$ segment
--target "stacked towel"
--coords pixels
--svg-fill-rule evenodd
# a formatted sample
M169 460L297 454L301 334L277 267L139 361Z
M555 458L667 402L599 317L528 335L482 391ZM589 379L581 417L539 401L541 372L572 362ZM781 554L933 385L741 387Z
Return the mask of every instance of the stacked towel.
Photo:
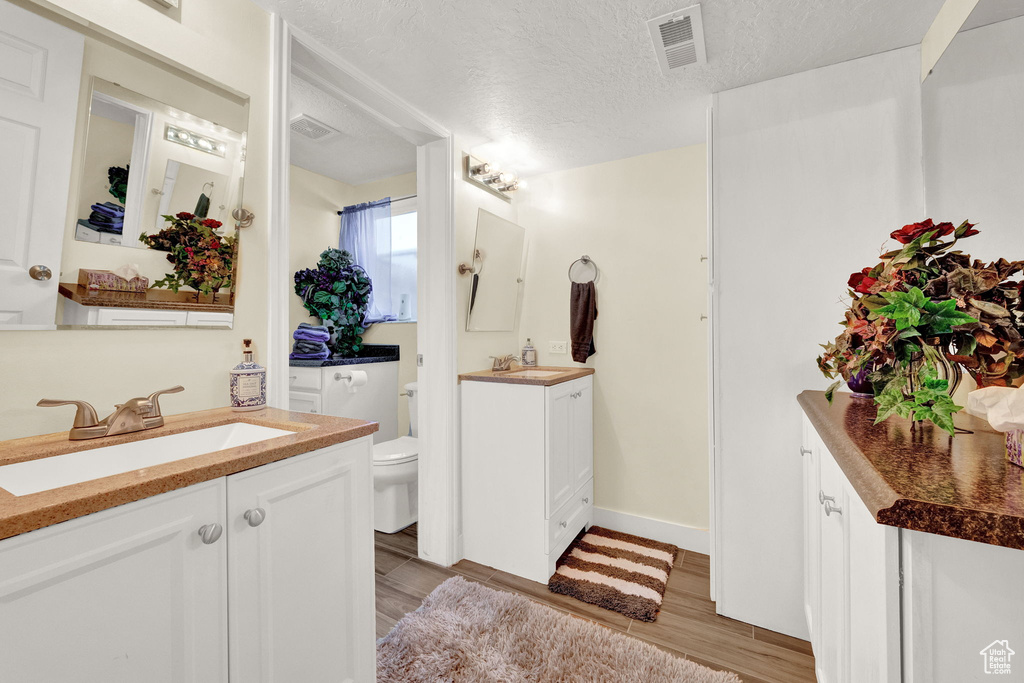
M123 230L123 225L125 209L120 205L110 202L96 203L91 206L92 212L88 220L89 224L97 230L110 233L121 234Z
M330 340L331 334L325 326L314 326L307 323L300 323L299 327L293 334L294 344L290 359L295 360L324 360L330 357L331 353L326 342Z

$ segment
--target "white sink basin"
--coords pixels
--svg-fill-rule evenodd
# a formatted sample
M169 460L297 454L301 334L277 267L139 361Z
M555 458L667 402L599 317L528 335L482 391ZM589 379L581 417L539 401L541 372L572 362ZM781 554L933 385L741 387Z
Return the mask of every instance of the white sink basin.
M17 496L26 495L158 465L195 456L258 442L295 433L291 431L244 423L224 425L77 452L7 465L0 466L0 487Z
M519 370L510 372L502 373L502 376L507 377L528 378L541 379L563 374L564 371L534 370Z

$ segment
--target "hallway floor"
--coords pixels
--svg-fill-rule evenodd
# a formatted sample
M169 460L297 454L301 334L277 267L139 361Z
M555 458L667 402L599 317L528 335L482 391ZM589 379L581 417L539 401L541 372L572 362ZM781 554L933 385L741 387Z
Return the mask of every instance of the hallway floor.
M715 604L709 597L709 556L687 551L682 552L670 577L662 608L656 623L645 623L548 591L547 586L465 560L448 569L417 559L416 524L393 535L376 533L376 611L377 637L382 637L407 613L415 610L431 591L448 578L459 575L496 589L517 593L551 607L598 623L651 643L677 656L687 658L715 669L734 671L747 683L800 683L814 681L814 662L809 643L715 614Z

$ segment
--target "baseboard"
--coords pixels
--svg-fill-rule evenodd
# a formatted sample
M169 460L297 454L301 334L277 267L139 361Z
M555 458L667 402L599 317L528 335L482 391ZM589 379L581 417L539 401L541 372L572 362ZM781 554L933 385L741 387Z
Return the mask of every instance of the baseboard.
M611 529L675 545L683 549L704 554L710 554L710 535L707 529L700 529L595 507L593 511L594 524Z

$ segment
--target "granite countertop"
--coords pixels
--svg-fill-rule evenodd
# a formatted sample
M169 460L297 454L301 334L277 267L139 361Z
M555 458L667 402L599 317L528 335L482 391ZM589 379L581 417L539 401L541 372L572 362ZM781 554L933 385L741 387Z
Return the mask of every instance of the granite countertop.
M205 311L212 312L233 312L234 306L232 294L226 292L215 295L200 295L197 302L195 292L180 291L176 293L169 290L148 288L145 292L134 292L99 290L90 290L85 286L74 283L59 283L58 291L61 295L84 306L95 306L144 309Z
M314 450L372 434L378 430L378 423L360 420L294 412L271 408L241 413L227 407L165 417L165 426L138 432L82 441L69 441L67 432L18 439L0 442L0 465L4 465L129 442L141 442L150 438L239 422L293 431L297 433L250 444L32 494L15 496L0 487L0 539L5 538L194 484L215 479Z
M476 381L541 386L551 386L594 374L595 370L591 368L581 367L526 366L520 366L508 371L498 371L488 370L463 373L458 376L459 381ZM549 372L555 372L559 374L541 377L517 376L515 374L528 371Z
M911 421L896 417L874 426L876 410L872 400L858 399L839 392L830 408L822 391L803 391L797 400L870 513L882 524L1024 550L1024 470L1006 460L1003 433L997 432L985 421L962 412L954 416L956 426L974 433L952 436L928 422L911 430Z
M400 361L400 345L366 344L355 357L341 358L332 358L324 360L289 360L290 367L332 367L337 366Z

